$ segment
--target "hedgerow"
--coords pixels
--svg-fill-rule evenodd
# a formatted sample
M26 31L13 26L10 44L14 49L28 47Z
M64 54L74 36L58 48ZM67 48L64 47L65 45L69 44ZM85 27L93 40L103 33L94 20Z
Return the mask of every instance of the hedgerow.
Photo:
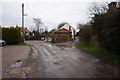
M3 27L5 28L2 28L2 39L6 41L7 44L19 44L17 43L21 42L22 38L21 33L21 31L16 28L12 27L8 28Z

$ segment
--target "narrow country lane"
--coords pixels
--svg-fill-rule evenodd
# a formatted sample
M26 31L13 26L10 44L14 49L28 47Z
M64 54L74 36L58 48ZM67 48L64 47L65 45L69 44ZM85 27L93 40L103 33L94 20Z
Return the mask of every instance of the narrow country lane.
M32 55L29 60L27 64L29 66L31 66L31 69L28 75L28 78L114 78L119 76L119 69L116 68L107 64L106 64L99 59L89 55L84 52L84 51L76 49L74 46L64 46L60 45L56 46L54 43L54 45L50 43L45 43L41 41L27 41L32 47L33 50Z

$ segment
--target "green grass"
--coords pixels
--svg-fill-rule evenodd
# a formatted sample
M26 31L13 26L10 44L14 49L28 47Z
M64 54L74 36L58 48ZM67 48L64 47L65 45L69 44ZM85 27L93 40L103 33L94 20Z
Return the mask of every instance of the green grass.
M28 46L30 45L26 43L24 44L23 42L19 42L21 43L18 43L18 45L23 45Z
M85 51L89 54L90 54L99 58L105 61L107 61L111 62L115 64L119 64L120 66L120 56L118 56L104 49L99 47L100 46L94 46L83 43L80 42L75 45L77 46L75 47L80 48Z

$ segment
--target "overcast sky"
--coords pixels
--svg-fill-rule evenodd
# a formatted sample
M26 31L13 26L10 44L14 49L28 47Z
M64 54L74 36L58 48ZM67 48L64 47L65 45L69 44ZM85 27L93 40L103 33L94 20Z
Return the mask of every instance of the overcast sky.
M4 0L0 1L0 12L3 12L1 13L0 14L0 25L5 26L17 26L15 25L21 26L21 5L24 1L25 9L25 13L28 15L25 18L25 26L29 28L29 29L34 28L35 24L33 21L33 18L40 18L44 24L43 26L48 27L49 30L54 28L54 27L56 28L59 23L63 22L67 22L76 29L78 23L85 23L89 21L90 20L89 15L89 11L90 3L95 1L98 2L102 2L103 0L28 0ZM114 0L104 0L105 3L106 1L116 1Z

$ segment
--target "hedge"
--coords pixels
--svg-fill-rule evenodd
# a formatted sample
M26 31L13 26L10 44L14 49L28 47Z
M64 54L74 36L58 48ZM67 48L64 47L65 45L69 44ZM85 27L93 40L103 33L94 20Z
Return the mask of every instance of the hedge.
M2 28L2 39L6 41L7 44L17 44L22 41L21 31L16 28L12 27L8 28Z
M90 43L91 38L93 34L91 33L93 33L92 30L91 25L87 24L85 25L81 25L80 31L79 34L79 40L88 44ZM79 27L80 27L80 26L79 25Z
M99 40L100 44L101 42L102 47L104 47L110 51L116 53L118 53L120 56L119 48L120 50L120 9L117 10L112 12L109 12L103 15L102 14L100 15L95 15L94 19L94 23L92 23L92 27L94 31L98 34Z

